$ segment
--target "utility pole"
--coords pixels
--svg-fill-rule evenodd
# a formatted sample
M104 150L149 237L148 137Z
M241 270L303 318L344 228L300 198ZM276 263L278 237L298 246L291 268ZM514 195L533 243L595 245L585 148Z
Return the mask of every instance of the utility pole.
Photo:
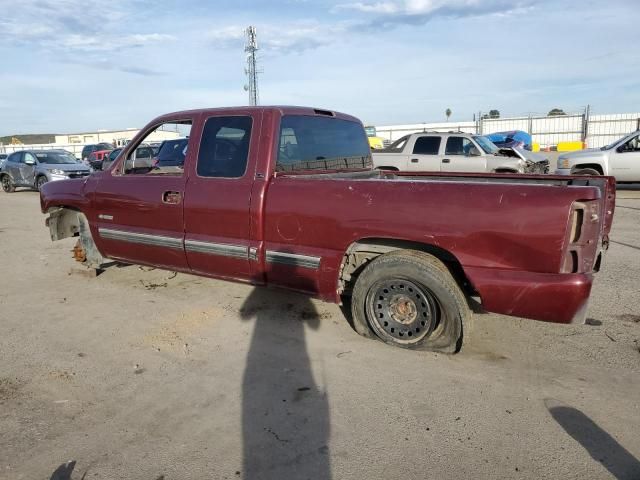
M258 50L256 29L254 26L250 26L245 30L246 40L245 48L246 56L246 62L245 73L248 79L248 83L243 87L249 94L249 104L253 106L258 105L259 101L259 95L257 74L262 72L257 67L257 62L256 53Z

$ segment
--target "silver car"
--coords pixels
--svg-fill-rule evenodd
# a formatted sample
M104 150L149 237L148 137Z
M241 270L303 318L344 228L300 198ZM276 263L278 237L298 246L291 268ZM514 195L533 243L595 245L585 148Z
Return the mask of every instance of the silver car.
M87 177L90 173L90 169L85 164L80 164L72 154L63 150L47 150L37 151L25 150L12 153L6 160L0 172L0 182L4 191L8 193L14 191L16 187L23 187L39 189L47 182L67 179Z

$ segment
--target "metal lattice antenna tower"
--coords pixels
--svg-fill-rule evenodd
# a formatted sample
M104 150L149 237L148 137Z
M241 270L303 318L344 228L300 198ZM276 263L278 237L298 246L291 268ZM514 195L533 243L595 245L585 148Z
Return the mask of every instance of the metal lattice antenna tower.
M259 73L263 73L257 67L257 58L256 53L258 50L256 29L254 26L250 26L245 30L246 40L245 50L246 54L246 62L245 73L248 78L248 83L244 88L249 94L249 104L254 106L259 104L258 78L257 77Z

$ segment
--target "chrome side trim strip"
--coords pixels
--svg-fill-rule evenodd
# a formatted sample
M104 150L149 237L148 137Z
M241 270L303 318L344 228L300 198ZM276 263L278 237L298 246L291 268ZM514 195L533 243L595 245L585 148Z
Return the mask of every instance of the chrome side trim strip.
M118 240L133 243L154 246L158 246L179 249L183 249L183 242L182 238L169 237L165 236L145 234L106 228L99 228L98 230L100 236L106 239Z
M200 253L247 259L248 257L248 248L244 246L218 243L205 242L193 240L185 240L185 247L188 252Z
M300 267L304 268L315 269L319 268L321 258L319 257L288 253L268 250L266 253L266 261L269 263L274 263Z

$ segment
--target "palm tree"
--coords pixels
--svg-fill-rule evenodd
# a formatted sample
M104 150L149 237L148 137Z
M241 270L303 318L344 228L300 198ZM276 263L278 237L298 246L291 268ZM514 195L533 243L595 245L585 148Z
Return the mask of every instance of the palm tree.
M447 108L445 112L447 120L448 122L449 120L450 115L451 117L452 112L450 108Z

